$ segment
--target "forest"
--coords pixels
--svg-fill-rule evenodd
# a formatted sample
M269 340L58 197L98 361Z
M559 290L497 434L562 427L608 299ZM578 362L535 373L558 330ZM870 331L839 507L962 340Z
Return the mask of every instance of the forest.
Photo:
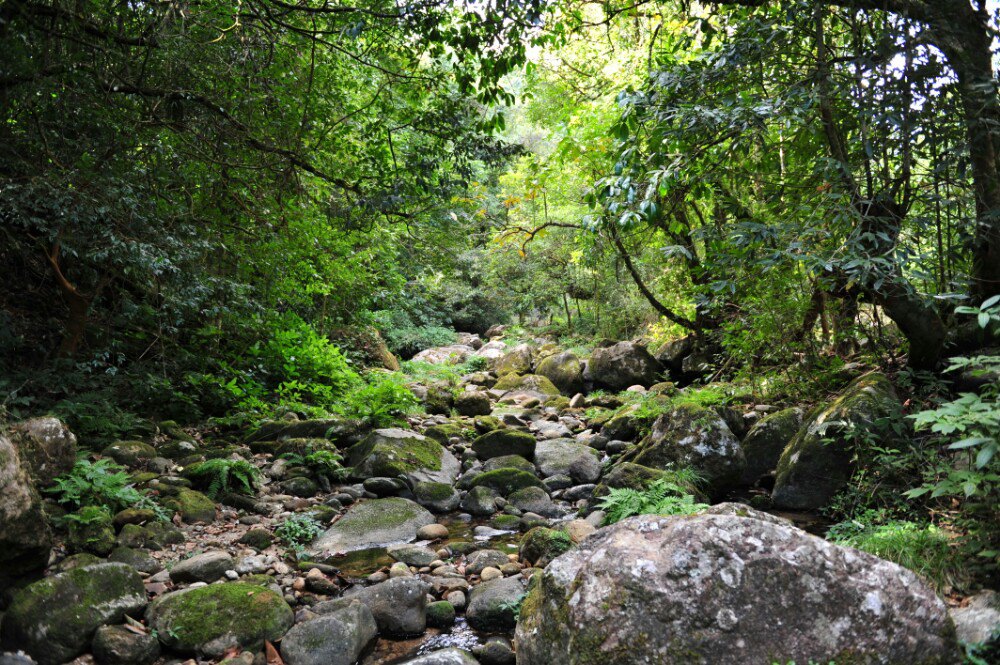
M1000 3L983 0L0 0L0 514L0 665L224 663L228 665L591 665L596 663L929 664L1000 663Z

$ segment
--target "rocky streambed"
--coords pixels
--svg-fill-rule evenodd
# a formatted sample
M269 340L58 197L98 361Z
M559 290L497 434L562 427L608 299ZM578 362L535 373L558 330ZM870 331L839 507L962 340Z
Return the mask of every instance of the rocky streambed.
M101 452L132 470L132 479L173 513L164 523L149 509L133 507L55 535L44 525L61 511L36 490L72 467L78 444L65 427L50 418L22 423L0 438L0 565L5 573L0 664L82 662L143 665L194 660L247 665L385 663L455 664L560 663L769 663L774 662L951 663L959 660L959 639L999 618L991 598L952 612L916 575L894 564L825 541L775 513L791 511L808 519L850 478L849 451L823 423L840 418L868 423L899 410L899 401L883 376L869 373L848 383L837 397L808 411L745 403L741 409L702 407L675 399L654 415L611 396L579 392L596 384L672 400L676 387L656 382L670 359L654 359L639 346L621 342L582 362L570 352L526 344L501 351L474 339L469 344L428 351L425 359L451 363L481 353L494 370L470 373L455 386L415 385L429 413L396 427L370 429L352 421L285 419L248 432L187 431L165 422L145 440L116 442ZM702 482L681 488L711 507L683 517L639 516L606 527L599 501L614 488L642 488L659 479L678 481L677 468L695 469ZM261 482L252 493L213 492L197 469L211 459L249 462L260 471ZM342 456L350 471L333 480L305 461L322 450ZM759 509L729 500L752 485Z

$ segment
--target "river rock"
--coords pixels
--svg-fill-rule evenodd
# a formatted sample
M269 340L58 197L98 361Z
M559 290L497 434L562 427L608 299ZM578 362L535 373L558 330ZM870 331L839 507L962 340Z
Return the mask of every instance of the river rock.
M472 449L480 460L488 460L495 457L516 455L530 460L534 458L536 446L535 438L529 433L511 429L497 429L478 437L472 444Z
M122 563L102 563L76 568L41 580L26 587L16 594L2 621L2 642L5 648L24 650L41 665L54 665L69 661L85 651L98 628L104 624L121 622L126 614L137 616L147 604L146 593L141 579L136 571Z
M142 465L157 456L158 453L154 447L142 441L130 440L117 441L107 446L102 452L102 456L113 459L116 463L128 467L134 467Z
M572 439L559 438L545 441L539 441L536 446L535 455L535 463L542 476L546 477L558 475L564 475L568 476L578 483L592 483L601 477L601 464L599 452L588 446L577 443Z
M703 515L686 517L635 516L601 530L550 563L523 604L516 634L519 663L556 665L591 663L752 663L820 662L945 664L957 662L955 632L943 603L909 570L867 554L833 544L790 526L730 515Z
M314 556L323 556L413 541L418 528L435 522L434 515L416 503L407 499L395 497L362 501L351 505L340 519L336 522L309 547Z
M466 391L456 396L454 402L455 409L460 415L470 417L490 415L491 410L491 404L489 396L485 392L479 391Z
M264 641L275 641L282 637L293 624L294 615L282 596L268 588L244 582L231 582L186 589L161 596L149 606L146 612L146 623L154 630L163 645L175 652L217 658L231 648L262 649Z
M854 380L836 399L813 410L806 419L796 435L784 450L778 463L774 490L772 496L775 506L796 510L814 510L823 507L849 480L853 472L853 459L856 445L864 446L865 436L874 436L882 441L888 434L880 429L880 421L899 421L901 417L901 405L892 385L882 373L871 373Z
M105 625L96 630L91 649L95 659L99 665L146 665L157 659L160 654L160 644L156 637L149 634L142 634L131 631L122 626Z
M458 344L430 348L419 352L411 360L414 362L420 362L432 364L449 365L454 365L464 363L468 358L474 354L476 350L470 346Z
M481 583L471 591L466 614L468 624L474 629L486 632L504 632L513 630L516 624L517 609L525 594L525 584L520 576L514 576Z
M803 413L799 408L788 408L763 417L753 425L741 443L747 463L741 480L741 484L750 485L756 482L759 478L775 469L785 447L795 436L801 425Z
M448 483L424 482L417 482L412 489L414 497L420 505L436 513L447 513L456 510L459 506L461 498L452 485Z
M414 577L398 577L372 586L360 589L352 596L367 606L371 611L381 633L392 637L404 637L422 634L426 628L426 614L427 596L430 586L425 582Z
M499 378L509 374L521 375L528 374L531 370L532 366L533 352L532 347L526 343L522 343L509 350L498 360L493 363L493 370Z
M352 602L345 607L295 625L281 640L280 650L282 658L287 665L353 665L377 637L378 628L372 613L364 603Z
M541 360L535 369L535 373L548 378L564 395L572 396L584 390L583 366L578 357L572 352L566 351L551 355Z
M597 386L617 392L634 385L640 385L647 388L658 381L663 368L658 361L649 354L645 347L627 341L623 341L608 347L598 348L594 350L584 372L584 378Z
M235 560L224 551L208 551L177 562L170 571L170 579L176 583L206 582L210 583L223 577L226 571L235 568Z
M424 482L453 483L460 469L460 465L457 459L438 442L413 431L396 428L376 429L347 451L347 460L357 474L366 477L391 477L405 476L411 483Z
M22 460L27 466L36 486L44 488L52 484L55 478L72 470L75 464L77 452L77 438L63 422L53 417L39 417L16 423L10 427L7 433Z

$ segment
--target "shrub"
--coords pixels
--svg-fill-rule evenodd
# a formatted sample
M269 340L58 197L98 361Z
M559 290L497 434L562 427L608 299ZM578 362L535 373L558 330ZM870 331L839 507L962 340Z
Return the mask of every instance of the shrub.
M275 530L275 536L293 550L300 553L306 545L322 533L323 529L319 522L310 516L303 514L295 514L284 520Z
M125 468L108 459L103 459L93 462L81 457L76 462L72 470L68 473L55 478L54 485L42 491L53 495L58 503L76 510L86 506L93 507L105 507L113 512L117 512L126 508L143 508L153 510L160 519L167 519L167 512L150 497L136 489L131 483Z
M395 373L371 372L365 380L344 396L343 400L336 406L336 411L347 417L360 418L374 427L386 427L400 421L405 415L414 411L420 403L405 384L402 376Z

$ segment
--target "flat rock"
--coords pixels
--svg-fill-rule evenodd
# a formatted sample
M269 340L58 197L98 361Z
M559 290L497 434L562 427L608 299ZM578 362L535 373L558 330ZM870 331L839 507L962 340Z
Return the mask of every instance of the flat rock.
M314 556L324 556L414 541L417 529L435 522L434 515L413 501L398 498L371 499L356 503L349 507L340 520L336 522L309 547Z

